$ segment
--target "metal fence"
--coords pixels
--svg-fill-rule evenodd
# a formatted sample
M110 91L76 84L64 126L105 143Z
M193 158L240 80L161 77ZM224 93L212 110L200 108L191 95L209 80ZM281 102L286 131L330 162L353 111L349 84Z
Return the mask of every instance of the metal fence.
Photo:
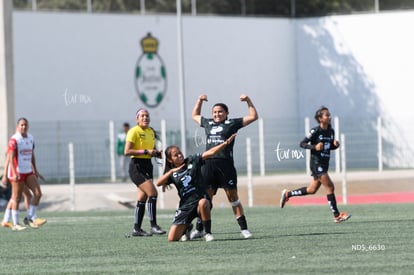
M332 1L319 1L319 2L303 0L221 0L166 0L162 1L158 0L120 0L116 1L90 0L13 0L15 9L23 9L37 11L78 11L92 13L138 13L142 15L151 14L172 14L176 12L176 6L181 4L183 14L199 15L246 16L301 17L320 16L336 14L346 14L366 12L377 12L393 10L401 10L414 9L414 5L413 1L401 0L354 0Z
M111 132L110 121L73 121L39 122L33 121L30 125L30 132L35 136L37 165L39 170L51 183L69 183L69 144L73 143L74 163L76 182L102 182L114 180L112 173L119 177L120 172L116 154L111 153L110 136L116 141L117 131L121 129L123 121L113 121L115 132ZM258 123L254 123L240 130L234 148L235 165L240 175L247 172L247 160L246 141L248 137L251 141L252 173L258 175L281 173L303 172L307 169L306 151L299 147L299 142L304 138L307 120L299 121L292 119L263 119ZM340 120L340 132L346 136L346 157L348 170L378 170L388 168L389 158L393 157L390 152L399 151L392 148L394 144L379 136L378 126L378 118L362 120ZM203 128L198 127L194 122L187 121L188 127L186 137L187 154L201 152L205 149ZM179 120L167 120L164 145L181 144ZM339 149L331 157L331 171L339 170ZM154 166L155 177L163 169L162 165L154 161ZM161 130L161 121L152 121L152 127L156 130ZM408 168L406 167L391 167L395 168ZM405 154L411 155L412 151ZM341 136L337 135L338 141Z

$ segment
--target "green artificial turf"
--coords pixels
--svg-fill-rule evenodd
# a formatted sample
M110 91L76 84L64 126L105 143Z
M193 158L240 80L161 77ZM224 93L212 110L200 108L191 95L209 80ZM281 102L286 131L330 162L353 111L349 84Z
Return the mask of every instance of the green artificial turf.
M380 204L376 205L340 205L340 209L349 211L352 215L351 219L341 224L334 223L328 206L287 206L283 209L275 207L258 207L245 209L247 220L254 238L245 240L240 237L240 231L230 208L214 208L212 214L212 229L215 240L207 243L203 240L169 243L166 235L147 237L125 237L131 232L133 221L133 210L106 212L39 212L42 217L47 218L48 222L42 228L15 232L7 228L0 228L0 273L5 274L203 274L411 274L414 269L413 226L414 219L411 214L414 204ZM175 210L158 210L158 224L168 231ZM145 231L150 228L148 220L146 216L143 223Z

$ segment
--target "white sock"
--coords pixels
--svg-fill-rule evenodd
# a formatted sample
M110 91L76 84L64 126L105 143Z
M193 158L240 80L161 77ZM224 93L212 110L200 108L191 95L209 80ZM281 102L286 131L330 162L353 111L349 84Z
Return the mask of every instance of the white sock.
M11 209L6 209L5 212L3 220L3 222L9 222L11 214Z
M37 217L37 206L33 205L30 205L31 212L29 213L31 214L30 217L33 222Z
M17 225L19 222L19 210L11 210L13 225Z
M30 220L30 219L34 220L33 219L34 206L31 204L29 204L29 208L28 208L26 217Z

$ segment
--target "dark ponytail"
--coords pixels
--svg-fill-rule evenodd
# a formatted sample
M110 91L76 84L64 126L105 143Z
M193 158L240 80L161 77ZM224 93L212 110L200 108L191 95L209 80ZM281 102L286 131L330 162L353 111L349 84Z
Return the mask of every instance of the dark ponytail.
M322 112L325 110L330 110L327 107L322 105L315 113L314 118L317 122L318 124L319 122L319 118L323 117L322 116Z

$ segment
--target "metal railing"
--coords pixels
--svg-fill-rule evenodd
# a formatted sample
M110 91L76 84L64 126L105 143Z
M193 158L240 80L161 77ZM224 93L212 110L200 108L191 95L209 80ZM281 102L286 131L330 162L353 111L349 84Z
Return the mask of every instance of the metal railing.
M112 151L114 147L111 143L115 142L118 129L122 128L123 121L110 122L106 121L40 122L32 121L30 131L35 136L37 166L42 174L52 182L69 182L69 174L76 174L76 182L92 182L113 181L119 178L120 170L116 154ZM252 173L261 176L279 173L294 173L307 171L308 162L306 155L308 151L299 147L299 142L305 137L306 122L291 121L284 119L260 119L258 123L254 123L239 131L234 147L236 168L240 174ZM404 146L404 144L397 144L387 141L383 135L386 129L382 129L381 120L377 118L353 121L344 119L339 121L341 125L341 132L336 134L336 139L340 139L341 134L346 134L347 146L347 170L376 170L389 169L393 158L401 161L402 165L390 168L412 168L412 163L408 160L414 156L413 152L406 152L402 154L401 150L395 146ZM166 122L153 120L152 125L157 131L163 130L163 146L174 144L180 145L181 139L177 120L170 120ZM187 155L204 151L205 147L203 130L189 121L186 133ZM340 172L340 166L339 150L335 150L331 156L331 172ZM163 164L154 162L154 177L163 172ZM246 153L247 137L250 141L251 153ZM74 163L70 163L69 152L70 143ZM251 171L246 164L250 158ZM164 122L168 127L161 127Z

